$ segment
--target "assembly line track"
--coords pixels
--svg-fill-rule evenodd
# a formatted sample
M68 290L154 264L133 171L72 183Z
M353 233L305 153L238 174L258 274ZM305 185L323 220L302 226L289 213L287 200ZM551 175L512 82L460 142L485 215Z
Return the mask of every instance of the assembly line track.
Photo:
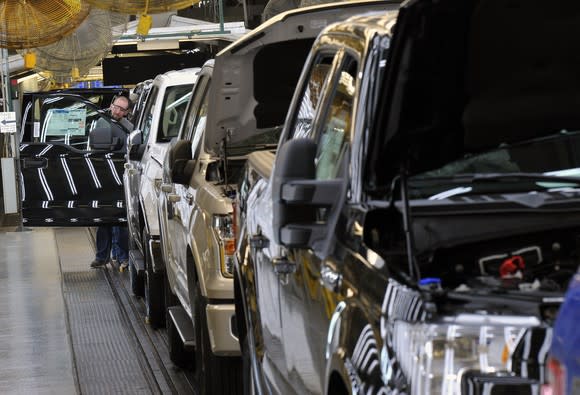
M134 342L136 352L140 355L139 362L150 385L153 393L172 394L196 394L192 371L184 370L174 366L169 357L167 334L165 329L154 329L146 323L145 318L146 314L143 300L133 295L130 290L129 274L128 270L120 271L117 264L111 262L103 270L112 293L123 316L130 335ZM90 231L91 243L95 244L95 231Z

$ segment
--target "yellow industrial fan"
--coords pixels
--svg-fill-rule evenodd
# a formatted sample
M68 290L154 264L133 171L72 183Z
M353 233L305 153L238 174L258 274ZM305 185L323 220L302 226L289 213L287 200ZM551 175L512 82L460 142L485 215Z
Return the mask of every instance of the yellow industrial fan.
M72 31L83 22L90 10L90 6L81 0L0 0L0 47L12 49L19 49L43 46L57 41Z
M137 34L146 35L151 27L152 20L150 14L160 13L173 10L183 9L198 3L201 0L126 0L122 1L116 0L84 0L88 3L95 7L115 12L141 16L137 28Z
M60 83L69 82L87 74L92 67L97 65L110 50L116 36L120 36L126 29L129 16L95 8L92 8L87 18L74 32L54 43L46 46L31 49L22 54L26 57L26 54L33 53L36 57L35 69L39 71L49 71L51 78Z

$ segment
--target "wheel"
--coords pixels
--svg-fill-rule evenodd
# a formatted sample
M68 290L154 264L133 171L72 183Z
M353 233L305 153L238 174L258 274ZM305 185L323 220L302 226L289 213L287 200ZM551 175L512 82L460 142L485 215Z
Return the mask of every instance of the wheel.
M243 394L241 357L221 357L215 356L211 350L211 346L209 338L208 327L205 313L206 303L201 294L199 284L195 284L193 307L195 312L194 319L194 325L196 346L195 359L195 378L199 388L200 394Z
M144 297L144 276L138 273L134 263L130 257L129 262L129 273L131 290L134 295L140 297Z
M167 275L165 275L163 279L164 287L165 306L167 307L180 305L180 301L179 300L174 294L171 289ZM169 318L166 314L166 318L169 322Z
M145 287L146 311L149 323L153 328L163 328L166 324L164 299L163 290L163 274L159 273L154 273L149 267L146 272L145 283Z
M146 316L149 324L154 328L161 328L166 326L165 317L166 311L165 307L164 284L164 275L161 273L154 273L152 266L152 260L150 255L149 246L150 237L144 229L142 239L144 243L145 275L145 287L144 291L146 311Z
M129 232L128 244L129 254L128 264L130 283L131 291L135 296L142 297L144 294L144 281L143 276L138 274L136 267L131 257L130 251L138 248L132 236L131 232Z

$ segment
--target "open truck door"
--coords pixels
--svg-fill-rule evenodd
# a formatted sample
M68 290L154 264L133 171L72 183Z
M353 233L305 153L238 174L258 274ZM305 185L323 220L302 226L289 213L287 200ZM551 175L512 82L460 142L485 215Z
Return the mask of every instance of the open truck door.
M20 147L21 191L24 226L89 226L124 223L126 219L122 178L126 149L125 139L129 131L115 121L95 102L82 96L65 93L48 93L44 95L36 95L23 110L23 117ZM111 129L111 144L107 145L102 140L98 146L91 145L91 133L95 130ZM98 137L101 141L104 135L100 133Z

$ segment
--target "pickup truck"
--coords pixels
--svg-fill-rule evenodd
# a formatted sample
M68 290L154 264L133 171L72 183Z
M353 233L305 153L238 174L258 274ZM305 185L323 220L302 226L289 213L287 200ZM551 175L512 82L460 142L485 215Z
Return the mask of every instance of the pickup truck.
M580 87L574 83L580 60L570 56L576 45L567 39L579 35L579 3L548 7L539 0L508 2L489 0L412 0L401 6L397 18L387 13L355 17L325 29L314 44L296 88L276 153L261 151L249 155L236 200L237 247L234 262L236 316L248 393L323 394L385 393L420 395L431 394L539 393L546 378L546 362L556 315L566 288L579 263L580 215L580 174L576 152L580 147L580 113L576 110Z
M129 138L128 153L123 176L129 233L129 270L132 292L136 295L145 297L146 319L155 328L165 326L164 265L159 248L159 228L157 210L157 198L161 177L161 167L164 154L171 139L177 135L196 79L200 68L189 68L164 73L157 76L148 88L149 93L139 112L138 122Z
M248 154L255 150L267 150L275 147L299 76L312 43L324 25L345 19L353 13L395 7L392 3L365 1L319 6L290 11L273 18L227 47L203 66L179 135L165 156L159 206L162 250L167 269L168 323L170 357L178 366L194 361L195 372L201 393L236 393L241 391L240 352L234 303L233 280L234 227L232 202L237 192L236 186Z

